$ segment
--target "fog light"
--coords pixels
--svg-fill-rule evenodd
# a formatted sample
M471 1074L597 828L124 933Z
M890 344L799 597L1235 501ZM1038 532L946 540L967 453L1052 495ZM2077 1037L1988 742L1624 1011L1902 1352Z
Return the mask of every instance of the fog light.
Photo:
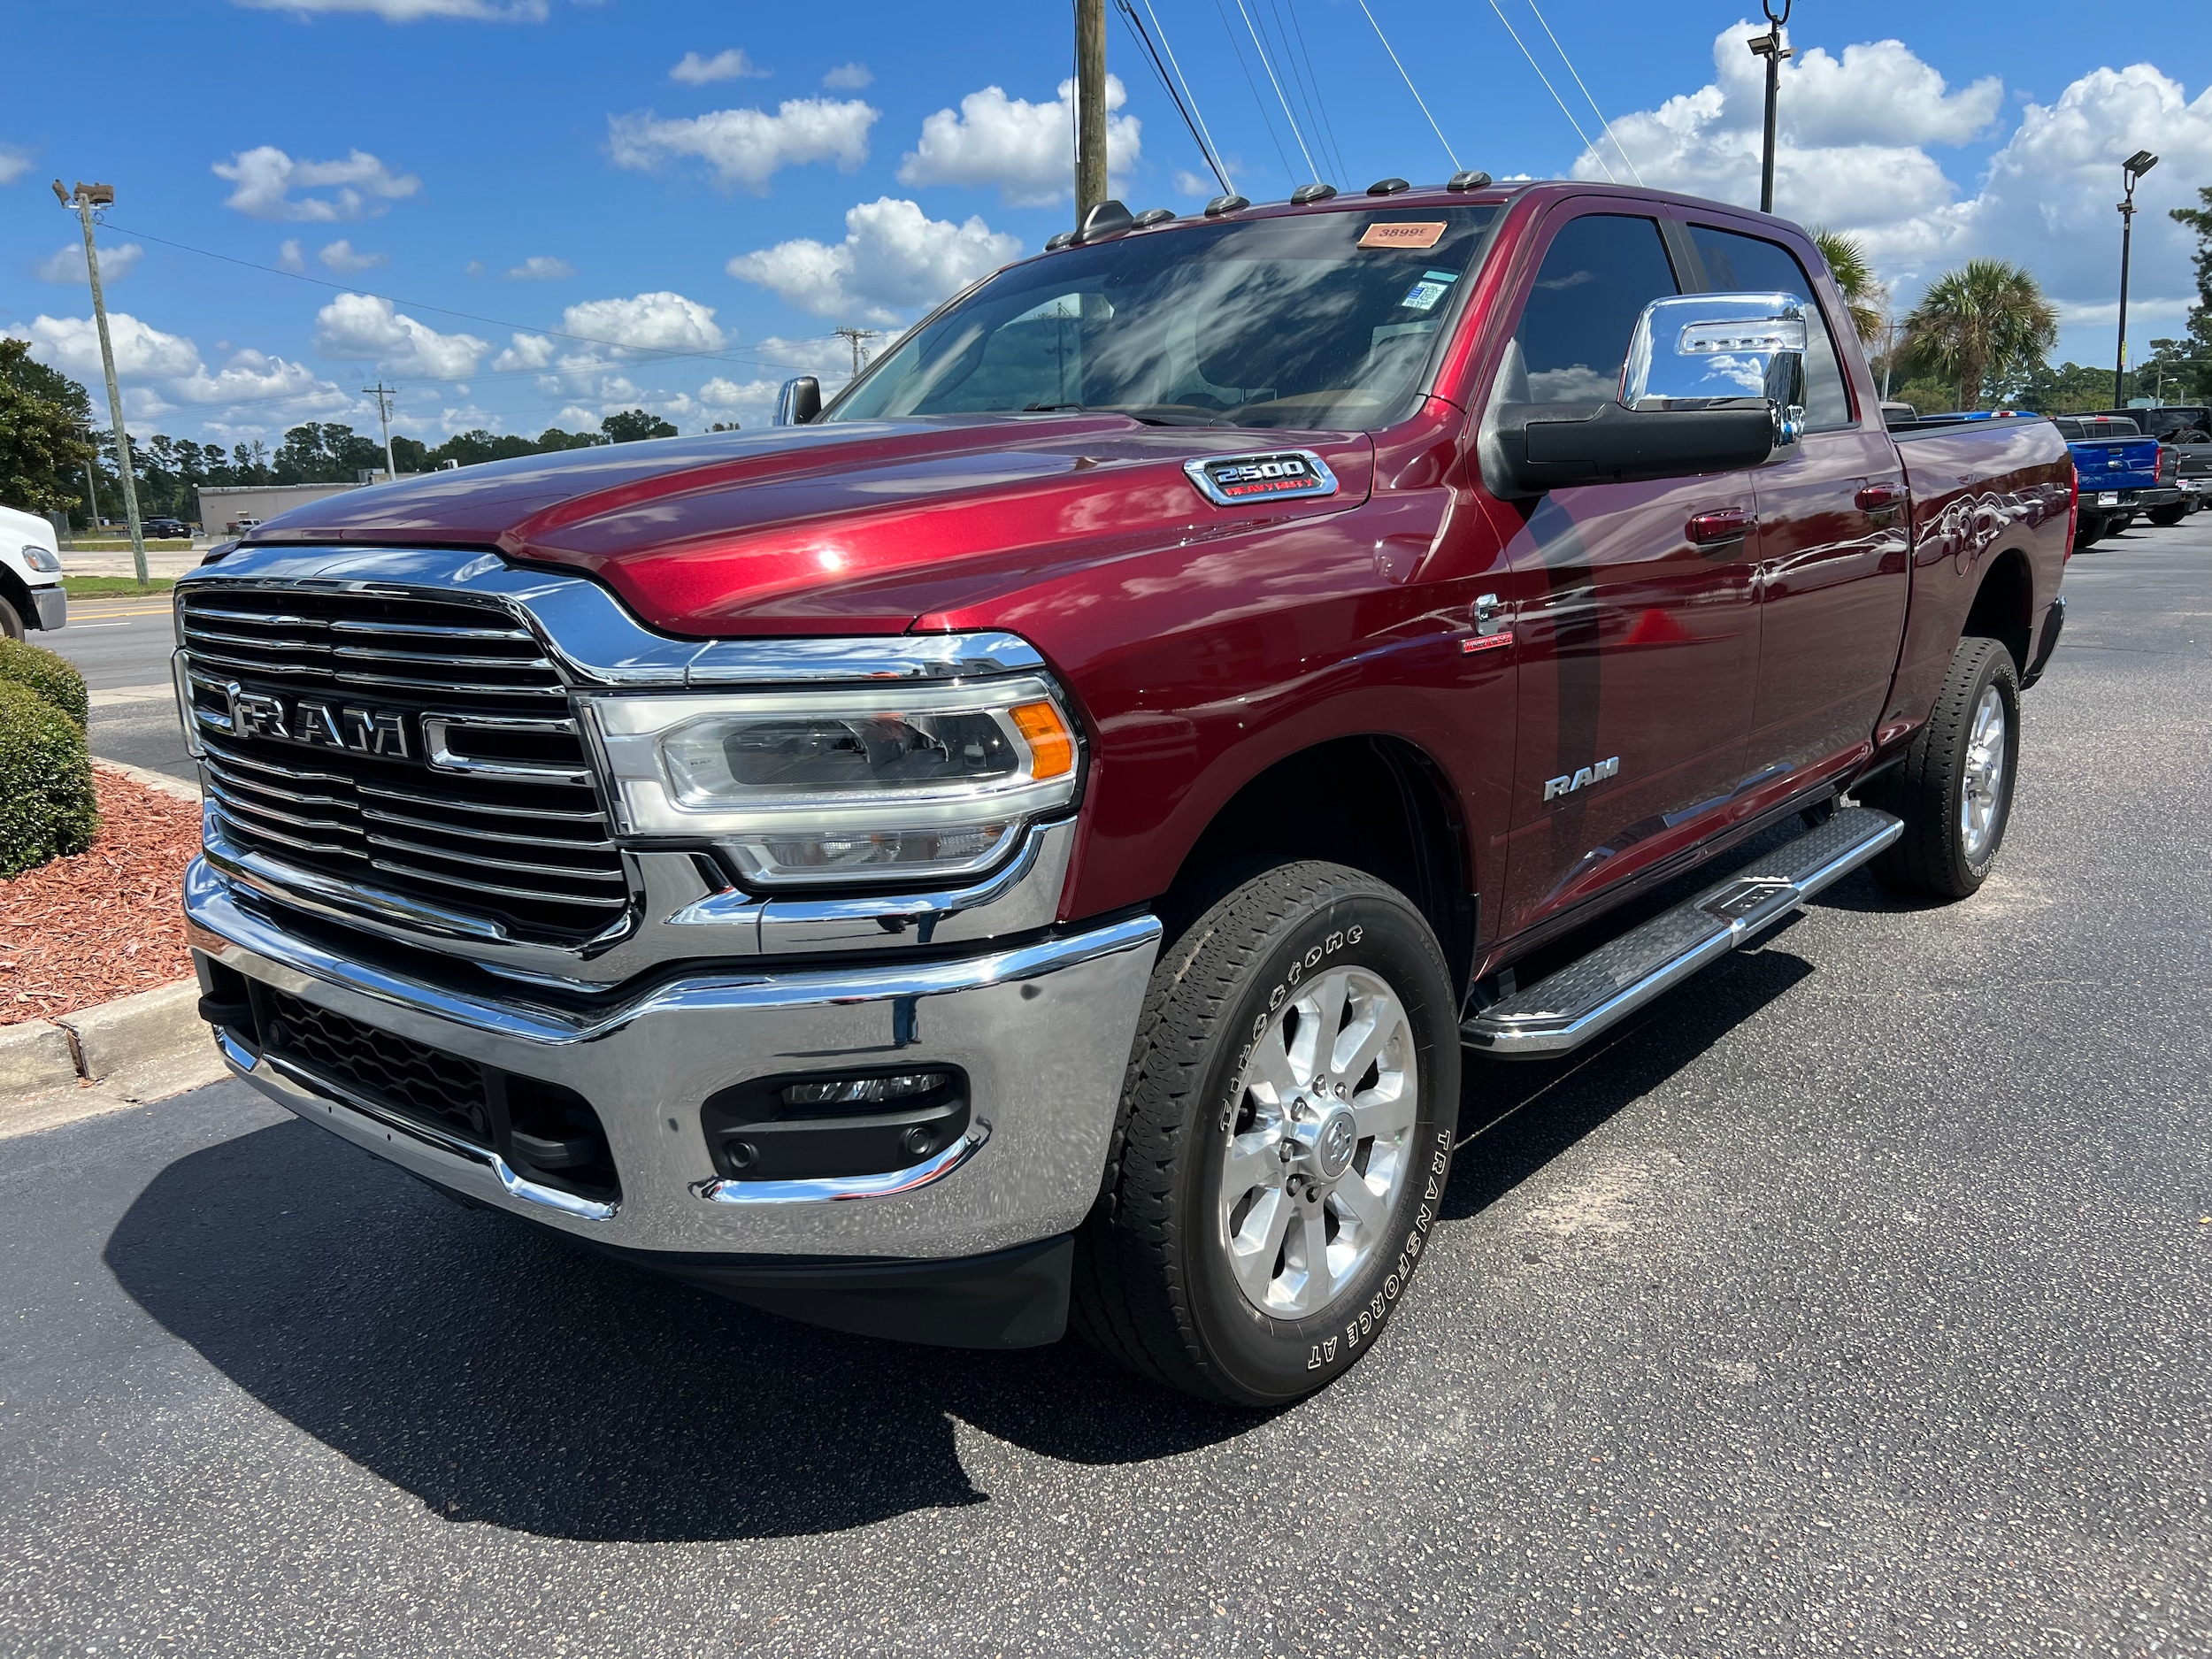
M781 1092L785 1105L810 1106L831 1104L876 1104L928 1093L944 1085L946 1075L934 1071L805 1082L785 1087Z

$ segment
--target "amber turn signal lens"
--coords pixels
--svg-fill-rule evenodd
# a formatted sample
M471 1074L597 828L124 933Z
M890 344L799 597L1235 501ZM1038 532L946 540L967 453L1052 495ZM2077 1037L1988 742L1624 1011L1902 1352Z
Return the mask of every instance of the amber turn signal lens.
M1074 740L1056 708L1050 702L1040 701L1017 705L1008 712L1030 747L1033 758L1033 778L1042 780L1067 775L1073 768Z

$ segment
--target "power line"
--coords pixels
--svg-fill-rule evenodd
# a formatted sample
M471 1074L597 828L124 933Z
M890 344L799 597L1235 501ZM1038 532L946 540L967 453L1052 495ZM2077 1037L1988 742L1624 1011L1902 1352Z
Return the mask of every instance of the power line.
M1171 44L1152 6L1151 0L1144 0L1145 9L1177 80L1180 84L1191 114L1195 120L1203 147L1209 154L1217 178L1227 192L1233 193L1234 188L1228 176L1217 146L1214 143L1194 95L1174 54Z
M1363 11L1417 103L1443 146L1455 173L1460 170L1460 165L1454 150L1388 40L1365 0L1358 0Z
M1150 39L1129 0L1116 0L1116 4L1124 16L1125 24L1143 48L1157 78L1184 120L1207 165L1225 194L1233 189L1197 123L1171 81Z
M1338 175L1350 184L1350 173L1333 130L1333 127L1304 35L1296 0L1283 0L1289 12L1297 38L1299 51L1304 61L1307 80L1311 88L1313 102L1319 110L1321 125L1325 133L1328 145L1335 155Z
M1598 119L1607 136L1629 167L1639 186L1645 185L1639 167L1623 146L1582 80L1567 52L1536 4L1536 0L1529 0L1530 9L1536 17Z
M1601 150L1592 143L1568 106L1545 74L1535 58L1505 15L1496 0L1490 0L1492 9L1522 52L1539 79L1576 131L1585 148L1598 162L1606 173L1609 182L1618 182L1608 164L1604 162Z
M1260 96L1233 28L1227 23L1225 7L1221 0L1216 0L1217 11L1231 44L1233 51L1245 77L1271 141L1271 144L1276 150L1286 178L1292 172L1263 100Z
M1310 153L1257 30L1245 7L1245 0L1235 0L1240 17L1244 19L1263 67L1266 72L1306 163L1309 179L1318 178L1318 173Z

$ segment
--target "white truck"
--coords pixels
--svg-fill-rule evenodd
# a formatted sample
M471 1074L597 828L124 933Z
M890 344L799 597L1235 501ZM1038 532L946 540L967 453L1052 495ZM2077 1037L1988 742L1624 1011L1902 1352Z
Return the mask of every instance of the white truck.
M66 603L56 534L51 522L41 516L0 504L0 638L22 639L27 630L58 631L66 624Z

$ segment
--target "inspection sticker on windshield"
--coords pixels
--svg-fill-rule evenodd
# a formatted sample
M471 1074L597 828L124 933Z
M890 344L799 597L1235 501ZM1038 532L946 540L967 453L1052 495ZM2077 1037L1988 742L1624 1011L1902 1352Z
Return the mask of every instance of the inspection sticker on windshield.
M1183 469L1201 492L1217 504L1227 505L1255 499L1286 496L1326 496L1336 493L1339 480L1325 462L1310 450L1290 451L1187 460Z
M1424 272L1423 277L1413 284L1400 303L1401 308L1423 312L1430 311L1449 292L1450 285L1456 280L1457 273L1432 271Z
M1369 224L1363 230L1356 245L1361 248L1425 250L1435 246L1448 227L1446 221L1413 221Z

